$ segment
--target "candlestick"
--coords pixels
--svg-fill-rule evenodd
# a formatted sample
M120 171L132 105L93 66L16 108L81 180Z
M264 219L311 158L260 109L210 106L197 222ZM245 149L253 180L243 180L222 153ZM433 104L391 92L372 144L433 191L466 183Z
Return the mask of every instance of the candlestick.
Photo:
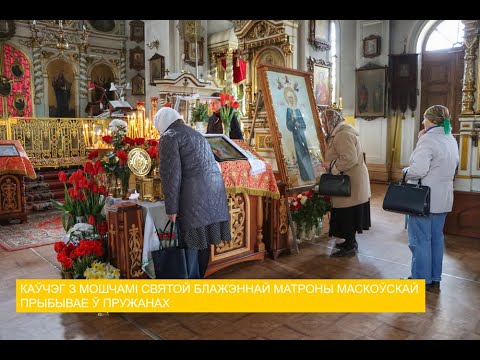
M343 102L342 97L339 97L339 108L342 109L343 107Z

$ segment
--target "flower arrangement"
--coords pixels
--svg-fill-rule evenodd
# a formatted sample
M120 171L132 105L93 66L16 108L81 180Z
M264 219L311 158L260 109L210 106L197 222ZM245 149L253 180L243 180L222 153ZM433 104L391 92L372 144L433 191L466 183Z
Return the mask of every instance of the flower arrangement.
M73 274L73 278L84 278L84 271L96 260L101 259L105 252L102 241L98 240L80 240L77 246L72 241L67 244L61 241L54 244L54 248L57 255L57 259L62 265L62 274L71 273Z
M220 114L223 124L224 134L229 137L230 131L231 121L234 115L239 107L239 103L236 101L232 95L223 92L220 96L220 104L221 102Z
M328 213L332 208L331 200L329 196L324 196L312 191L307 191L299 194L295 197L289 197L288 199L290 212L291 212L292 219L296 224L297 230L297 234L301 232L301 230L310 231L316 226L326 213Z
M107 194L105 185L104 169L100 161L93 162L89 160L85 164L83 170L79 169L68 178L64 170L58 173L59 180L64 183L64 203L51 199L53 206L63 211L62 218L62 223L64 228L67 233L75 223L77 217L87 217L90 224L94 225L102 222L106 219L102 213L105 202L105 198ZM69 188L68 184L72 185Z
M102 262L95 260L84 272L84 277L87 279L120 279L120 270L108 263Z
M113 146L113 149L106 154L101 160L107 174L110 178L110 189L112 192L114 197L119 197L119 195L123 198L127 197L130 175L130 170L127 165L128 154L128 150L131 145L135 145L135 143L132 144L132 139L126 136L128 129L126 121L115 119L110 122L109 127L111 134L101 137L104 142Z

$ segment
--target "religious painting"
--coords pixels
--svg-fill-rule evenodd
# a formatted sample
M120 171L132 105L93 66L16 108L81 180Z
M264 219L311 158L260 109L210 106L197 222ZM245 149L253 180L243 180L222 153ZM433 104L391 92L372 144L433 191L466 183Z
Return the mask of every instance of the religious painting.
M138 46L136 48L132 49L130 49L130 69L133 69L139 71L144 69L145 67L145 54L144 49L143 49Z
M366 66L358 69L356 71L355 113L355 117L359 117L369 119L387 116L386 115L386 96L387 74L387 66L381 67L370 64Z
M184 43L184 55L185 53L184 61L188 64L192 66L196 66L197 62L196 61L197 55L198 57L198 65L203 65L204 61L203 57L204 39L203 37L196 42L192 41L192 42L185 40Z
M307 65L308 71L313 72L313 85L315 101L318 107L323 107L330 106L332 102L332 98L331 63L326 61L322 59L316 59L311 56L307 58Z
M138 74L132 78L132 95L145 95L145 79L139 74Z
M331 49L330 38L330 20L309 20L309 35L308 40L311 45L317 50L323 51L327 51Z
M92 112L92 116L99 114L108 108L108 102L116 98L115 92L109 90L112 82L115 82L115 78L113 70L109 64L100 63L95 65L91 69L90 77L90 82L94 84L94 88L88 91L88 97L90 108L88 109Z
M365 38L363 41L363 56L366 58L370 58L375 57L380 55L381 51L381 41L380 43L381 38L380 36L370 35L370 36Z
M22 77L25 71L25 70L21 62L17 60L10 66L10 70L12 74L15 78L19 78Z
M138 43L143 42L144 40L144 22L139 20L133 20L131 21L130 22L130 40L134 41Z
M155 85L155 81L163 79L165 76L165 57L157 53L156 53L149 59L150 69L150 83L151 85Z
M311 186L318 183L323 170L321 163L324 154L325 142L311 84L312 80L311 73L278 66L260 65L257 69L260 80L260 86L267 114L267 118L272 137L276 160L281 179L291 189Z
M74 84L75 81L73 68L71 64L61 59L56 59L49 63L47 69L48 77L47 81L48 95L49 117L65 118L72 117L76 117L76 111L77 107L76 98L76 87Z
M222 134L204 134L212 149L216 162L228 161L243 160L247 160L247 157L238 150L232 140L226 136Z

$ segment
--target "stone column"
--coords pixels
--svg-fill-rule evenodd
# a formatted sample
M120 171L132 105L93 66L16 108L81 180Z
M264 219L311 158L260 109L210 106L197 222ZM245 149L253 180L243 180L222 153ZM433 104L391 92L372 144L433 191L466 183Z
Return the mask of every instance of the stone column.
M229 48L226 54L226 86L225 91L230 94L232 94L233 90L233 49Z
M478 28L478 24L477 20L462 20L465 25L465 44L464 67L464 72L462 92L462 114L473 114L474 110L473 106L474 102L474 93L476 89L475 78L475 68L476 52L478 45L478 37L477 32Z
M120 59L120 74L119 78L120 86L122 86L124 90L125 89L125 88L127 81L127 76L126 59L126 55L127 51L126 50L126 46L125 42L122 42L121 56ZM125 92L124 94L126 97L126 90L123 91Z

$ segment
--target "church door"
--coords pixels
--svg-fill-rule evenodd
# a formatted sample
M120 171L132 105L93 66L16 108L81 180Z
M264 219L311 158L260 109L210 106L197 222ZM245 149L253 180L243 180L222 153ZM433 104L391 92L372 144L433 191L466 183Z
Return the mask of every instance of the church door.
M433 105L445 105L450 111L451 115L452 133L458 133L459 129L458 117L461 112L461 107L464 51L451 51L451 49L447 52L443 51L433 52L424 52L422 56L421 99L421 117L420 122L423 122L423 114L427 108Z

